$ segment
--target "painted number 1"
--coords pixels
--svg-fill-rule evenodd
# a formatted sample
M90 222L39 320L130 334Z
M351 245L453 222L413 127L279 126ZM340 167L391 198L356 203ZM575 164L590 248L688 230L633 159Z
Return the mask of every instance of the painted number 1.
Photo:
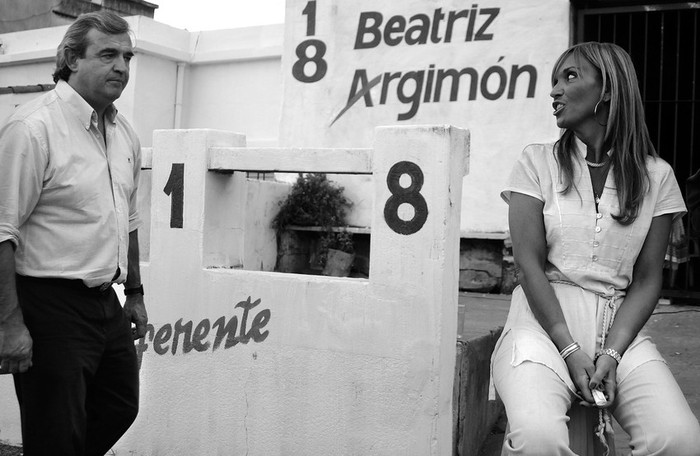
M172 163L171 172L167 182L163 190L166 195L171 196L171 207L170 228L183 228L184 189L184 163Z
M306 6L302 12L302 14L307 16L307 30L306 35L311 36L315 35L316 11L316 2L317 1L313 0L308 2Z
M427 220L428 213L428 209L426 201L420 192L424 182L424 176L422 170L417 164L407 161L402 161L393 165L389 171L387 177L387 186L391 193L386 203L384 210L384 217L387 224L393 231L403 235L409 235L418 232L423 226ZM403 204L407 204L413 207L414 214L411 220L404 220L398 215L399 207ZM407 175L411 180L409 187L401 187L400 180L403 175Z

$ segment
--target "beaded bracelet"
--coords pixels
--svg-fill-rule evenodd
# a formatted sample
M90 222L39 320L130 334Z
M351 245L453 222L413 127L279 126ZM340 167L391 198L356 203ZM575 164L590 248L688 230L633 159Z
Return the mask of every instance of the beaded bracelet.
M559 352L560 355L564 360L569 356L581 348L579 344L577 342L573 342L573 343L569 345L563 349Z
M618 365L621 361L621 355L615 349L609 348L602 348L596 355L594 362L597 361L598 358L603 355L607 355L613 358L617 363Z

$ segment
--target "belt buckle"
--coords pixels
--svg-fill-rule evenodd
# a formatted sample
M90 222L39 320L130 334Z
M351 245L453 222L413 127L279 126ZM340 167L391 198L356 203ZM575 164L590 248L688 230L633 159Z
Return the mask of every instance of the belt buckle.
M102 292L106 291L111 286L113 282L106 282L99 286L99 291Z

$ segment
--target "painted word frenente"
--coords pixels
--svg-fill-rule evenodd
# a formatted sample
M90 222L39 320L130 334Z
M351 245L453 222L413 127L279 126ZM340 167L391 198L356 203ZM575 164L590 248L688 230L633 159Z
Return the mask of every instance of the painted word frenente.
M173 324L165 324L156 329L153 325L148 324L146 335L137 341L136 348L140 366L143 353L150 347L147 341L152 342L152 350L159 355L164 355L168 353L174 355L180 351L183 355L193 351L202 352L209 350L215 351L223 345L224 350L233 347L239 343L246 344L252 341L258 343L262 342L269 336L269 331L263 329L269 323L271 316L271 309L260 309L253 314L254 309L261 303L260 298L252 302L249 296L245 301L238 302L233 308L242 310L240 317L235 315L229 317L221 316L212 324L209 319L205 319L194 325L192 321L183 322L182 318ZM253 318L248 328L249 317Z
M441 42L450 43L457 29L464 31L464 42L485 41L493 39L493 34L488 33L489 28L500 12L500 8L478 8L478 5L472 5L472 9L468 9L448 12L446 17L441 8L435 9L432 18L426 14L415 14L408 19L400 15L391 16L384 24L384 17L380 12L372 11L360 13L354 49L367 49L377 47L382 41L389 46L395 46L404 42L409 45L418 45L425 44L429 41L436 44ZM444 31L440 29L444 23Z

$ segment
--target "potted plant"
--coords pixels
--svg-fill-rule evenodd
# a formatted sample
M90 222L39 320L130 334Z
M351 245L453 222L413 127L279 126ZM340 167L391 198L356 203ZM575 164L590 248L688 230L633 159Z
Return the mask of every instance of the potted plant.
M346 214L352 204L344 195L344 188L329 181L325 174L315 173L302 174L300 173L289 194L280 204L280 210L273 220L272 225L278 234L278 259L277 270L283 272L299 272L308 266L309 258L308 249L299 238L299 234L289 229L290 226L319 226L325 234L321 237L329 240L337 236L331 231L336 227L346 226ZM321 243L321 256L325 254L324 242ZM346 250L348 241L344 243Z
M321 240L321 261L324 266L323 271L323 275L343 277L348 276L355 258L354 246L351 232L340 232L338 233L327 233Z

